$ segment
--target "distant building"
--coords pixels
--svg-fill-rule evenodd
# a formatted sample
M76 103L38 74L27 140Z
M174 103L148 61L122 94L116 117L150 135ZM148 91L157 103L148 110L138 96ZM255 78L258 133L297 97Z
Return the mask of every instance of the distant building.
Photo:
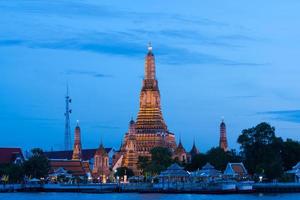
M91 177L91 173L90 168L88 162L84 162L79 160L50 160L50 171L49 176L52 181L57 179L60 176L64 176L68 178L72 178L79 177L83 179L89 179L87 178Z
M109 164L109 158L108 154L103 146L103 144L101 143L94 156L94 164L92 173L94 178L98 178L99 180L101 177L102 182L106 182L106 180L108 177L110 173Z
M229 178L240 179L238 180L244 179L248 177L248 173L243 163L228 163L225 170L223 174L225 176L223 177Z
M188 158L187 153L185 149L182 144L181 140L180 138L179 143L173 154L173 159L174 159L182 163L186 163L188 162L187 158L187 156Z
M191 175L196 182L199 181L209 181L220 178L222 175L221 171L214 169L216 168L209 163L207 163L199 170L195 171L191 173Z
M226 125L224 121L223 119L220 125L220 136L219 147L223 149L224 151L228 151L227 133L226 132Z
M81 138L81 131L78 121L75 130L75 135L73 151L57 151L45 152L45 156L46 155L50 161L51 167L51 176L52 178L60 174L65 174L66 177L72 175L72 177L76 176L92 178L92 176L98 178L108 177L110 173L110 170L115 152L113 148L104 148L102 144L100 145L98 149L82 149Z
M174 163L164 171L160 173L158 177L159 181L159 185L158 183L156 187L159 187L163 189L176 189L184 187L184 183L185 184L191 181L190 174L190 173L185 170L184 169L184 168L180 166L176 163Z
M286 174L291 175L294 182L300 183L300 162L299 162L294 166L293 166L291 170L287 171Z
M24 162L24 157L21 148L0 148L0 164L20 164Z
M77 121L77 124L75 130L75 138L73 150L72 159L75 160L81 160L82 158L82 153L81 136L81 131L79 125L79 121Z

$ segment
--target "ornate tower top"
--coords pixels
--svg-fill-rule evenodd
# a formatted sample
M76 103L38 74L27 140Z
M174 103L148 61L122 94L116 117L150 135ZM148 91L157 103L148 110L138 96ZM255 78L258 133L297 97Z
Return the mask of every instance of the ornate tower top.
M75 130L75 138L73 152L72 159L75 160L81 160L82 158L82 153L81 136L81 132L79 124L79 120L77 120L77 124Z
M145 80L154 80L156 79L155 74L155 62L154 55L152 51L152 46L150 42L148 45L148 52L146 56L145 63Z
M150 41L148 44L148 52L152 52L152 45Z
M224 151L228 151L227 135L226 132L226 125L224 121L224 119L222 119L222 121L220 125L220 136L219 147L223 149Z

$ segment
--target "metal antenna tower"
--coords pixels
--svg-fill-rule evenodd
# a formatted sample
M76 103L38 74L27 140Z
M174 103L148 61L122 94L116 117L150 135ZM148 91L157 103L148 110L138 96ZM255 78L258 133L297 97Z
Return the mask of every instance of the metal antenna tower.
M67 83L67 93L65 97L65 101L66 105L65 110L66 108L64 115L65 113L65 126L64 143L64 149L66 150L70 150L72 149L71 144L71 138L70 121L70 115L72 111L70 108L71 99L69 95L69 88Z

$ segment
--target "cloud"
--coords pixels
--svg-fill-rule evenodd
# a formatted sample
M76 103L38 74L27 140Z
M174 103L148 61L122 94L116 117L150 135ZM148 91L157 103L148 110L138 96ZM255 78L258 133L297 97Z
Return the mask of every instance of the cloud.
M197 16L190 16L179 14L171 14L163 12L155 12L135 11L123 9L117 9L112 5L110 6L100 5L96 3L92 3L85 1L70 1L66 0L54 1L28 1L16 0L14 1L6 1L0 2L0 10L8 12L13 11L14 13L18 12L22 14L33 14L37 15L50 17L54 16L55 17L60 16L60 17L76 19L79 18L95 18L98 20L102 18L107 19L109 18L114 19L118 19L130 21L136 23L140 23L144 24L145 21L150 22L152 21L157 22L157 18L161 21L166 21L170 22L174 21L176 23L197 25L198 26L227 26L227 24L225 23Z
M256 98L259 96L255 95L237 95L233 96L229 96L228 98L233 99L249 99Z
M255 41L255 38L246 35L240 34L217 35L217 29L215 34L204 34L197 29L198 25L210 26L214 29L221 26L228 26L228 24L196 16L190 16L178 14L171 14L159 12L137 12L126 10L120 10L110 5L110 7L83 2L70 2L64 0L60 1L46 1L48 2L30 1L25 3L21 1L15 2L4 2L0 3L0 11L12 11L15 13L20 12L20 16L25 13L36 14L35 17L41 16L45 17L53 16L61 18L58 22L46 20L43 18L39 18L40 27L35 26L39 33L36 37L31 34L28 36L19 36L19 38L14 38L9 35L0 40L0 46L23 46L31 48L41 48L78 51L85 51L100 54L104 54L131 57L143 57L145 53L145 42L150 38L156 41L172 41L166 45L157 44L157 51L155 50L155 54L160 56L158 62L171 65L200 64L214 64L230 66L256 66L265 65L265 63L260 63L237 60L234 58L224 58L218 55L210 54L203 52L199 52L190 49L188 44L192 41L193 45L203 46L204 45L228 48L239 48L244 46L243 42ZM126 22L126 27L132 28L122 29L124 28L103 31L93 24L102 24L102 21L109 25L111 19L114 24ZM84 30L66 23L62 18L66 18L74 20L80 19L78 23L87 22L88 24ZM157 22L158 17L164 24L171 24L171 25L164 28L159 27L152 27L150 31L144 25L153 21ZM136 19L141 20L142 25L136 25L130 24ZM181 26L172 28L172 24L182 24ZM98 73L98 75L92 74L96 77L105 77ZM90 19L98 21L91 24ZM175 46L178 41L182 47ZM57 34L56 30L61 30L61 34ZM118 18L116 23L113 19ZM31 29L27 31L31 33Z
M117 126L103 125L95 125L91 127L96 128L107 129L112 130L121 129L121 127Z
M284 110L280 111L270 111L257 113L261 115L266 115L271 116L272 119L283 121L287 121L296 123L300 123L300 110Z
M90 71L74 70L68 70L64 73L68 75L86 75L91 76L97 78L101 78L112 77L112 75L104 74L99 73L94 71Z
M31 48L39 48L58 49L69 50L82 51L86 51L96 53L132 57L140 57L144 56L145 52L145 45L141 43L119 40L119 38L112 38L114 37L103 40L96 41L98 40L91 41L87 39L80 39L82 38L60 40L46 41L32 41L12 40L15 42L11 42L11 40L0 40L0 45L3 44L6 46L11 46L20 45L25 46ZM266 65L266 63L261 63L247 62L235 60L231 60L214 55L198 52L188 50L184 48L177 47L164 45L158 45L157 49L155 49L155 54L160 56L159 62L166 64L174 65L195 64L215 64L231 66L257 66Z
M22 42L24 41L20 40L9 39L5 40L0 40L0 46L9 46L22 45Z
M54 118L46 118L32 117L28 117L24 116L14 117L0 116L1 121L2 120L13 121L32 121L41 122L39 123L44 122L56 122L60 121L60 119Z

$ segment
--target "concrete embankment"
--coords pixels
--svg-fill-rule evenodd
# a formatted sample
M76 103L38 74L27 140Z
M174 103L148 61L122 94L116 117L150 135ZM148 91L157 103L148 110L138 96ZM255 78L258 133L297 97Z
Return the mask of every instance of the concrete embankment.
M253 185L253 189L257 192L268 193L285 193L300 192L300 183L257 183Z
M0 192L12 192L20 190L22 188L21 184L0 184Z
M45 184L41 189L41 191L48 192L76 192L95 193L100 193L117 192L119 187L118 184L112 183L108 183L110 184Z
M110 183L106 184L49 184L39 185L41 184L30 185L12 184L0 185L0 192L16 192L20 191L24 192L28 191L33 192L70 192L93 193L108 193L119 192L123 193L130 192L155 193L190 193L209 194L242 193L250 192L269 193L285 193L300 192L300 183L257 183L253 184L253 190L243 190L245 191L238 190L238 187L235 189L216 187L218 188L210 187L205 187L198 185L191 185L187 184L183 185L178 184L174 185L168 185L168 187L156 187L149 183L127 184L123 184Z

